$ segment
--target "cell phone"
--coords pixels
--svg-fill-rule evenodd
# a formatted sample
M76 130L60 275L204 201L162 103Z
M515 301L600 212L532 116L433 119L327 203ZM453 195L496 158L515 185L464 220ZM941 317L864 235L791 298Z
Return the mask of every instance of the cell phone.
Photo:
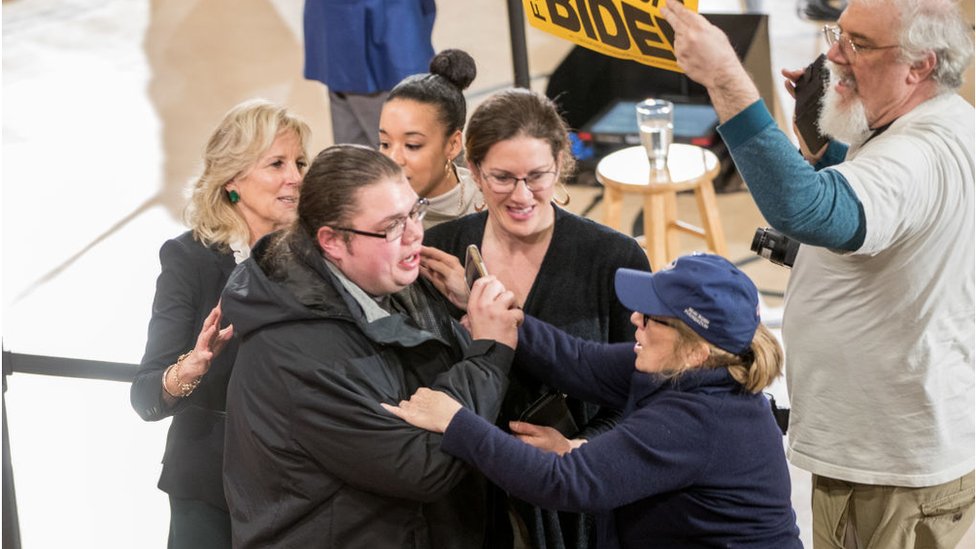
M472 244L467 247L465 259L465 277L468 288L470 289L478 278L487 275L485 265L477 245Z
M827 75L824 70L825 55L821 54L816 60L807 67L795 85L796 104L795 109L795 120L797 128L804 142L812 153L816 153L829 141L828 137L821 134L819 128L818 121L821 109L821 101L825 92Z

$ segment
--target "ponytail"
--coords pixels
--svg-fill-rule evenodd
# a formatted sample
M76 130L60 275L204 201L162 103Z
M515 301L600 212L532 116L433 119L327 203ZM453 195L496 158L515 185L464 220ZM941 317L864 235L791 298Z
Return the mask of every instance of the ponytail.
M752 393L758 393L770 385L778 377L782 375L784 359L783 351L777 339L761 322L758 326L749 350L745 354L751 354L752 361L742 361L728 366L731 376L742 385L748 391Z

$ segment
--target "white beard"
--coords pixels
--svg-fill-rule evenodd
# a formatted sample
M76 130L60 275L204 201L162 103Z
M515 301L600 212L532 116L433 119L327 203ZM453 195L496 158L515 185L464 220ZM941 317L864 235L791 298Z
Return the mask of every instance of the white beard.
M821 133L849 144L855 144L866 140L870 132L869 124L863 103L856 94L846 101L835 89L835 85L842 79L846 78L856 93L857 87L852 74L840 74L844 70L839 68L833 63L828 61L827 65L829 69L829 81L821 102L821 110L818 123Z

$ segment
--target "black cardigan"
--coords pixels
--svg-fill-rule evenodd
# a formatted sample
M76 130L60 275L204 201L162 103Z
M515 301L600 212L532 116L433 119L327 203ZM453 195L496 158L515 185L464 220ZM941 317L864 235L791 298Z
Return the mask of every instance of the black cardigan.
M634 328L629 322L630 312L617 300L614 288L614 273L621 267L650 271L647 256L634 239L600 224L553 206L555 211L554 232L536 278L523 306L525 313L548 322L575 336L598 342L628 342L634 340ZM586 516L548 511L514 500L513 505L528 527L530 536L539 549L587 549L592 541L592 532ZM481 212L437 225L426 232L423 244L444 250L463 260L466 248L470 243L481 246L488 213ZM548 387L529 374L516 361L509 374L509 386L497 424L507 430L508 421L514 419L532 402L548 391ZM621 415L617 410L570 398L568 404L575 421L581 430L578 436L589 439L612 428ZM500 520L507 520L503 511Z
M535 281L523 305L525 313L550 323L572 335L596 342L617 342L634 341L634 328L629 322L630 312L617 299L614 288L614 274L619 267L650 271L647 256L633 238L590 220L555 207L555 223L552 238ZM480 212L435 226L425 233L424 244L441 249L459 258L463 262L466 248L470 243L481 246L488 212ZM540 382L526 375L515 365L512 371L511 385L498 423L505 425L547 389ZM590 422L597 410L596 406L576 401L571 404L577 425L582 426ZM582 429L582 434L591 436L607 429L609 425L590 425ZM492 265L486 265L490 274Z

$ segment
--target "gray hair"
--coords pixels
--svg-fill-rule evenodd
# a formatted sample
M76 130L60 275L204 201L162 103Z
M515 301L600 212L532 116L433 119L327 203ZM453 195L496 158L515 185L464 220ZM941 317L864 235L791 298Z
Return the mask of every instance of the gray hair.
M936 64L931 76L942 92L954 91L962 85L964 73L973 55L973 28L966 23L956 0L893 0L900 13L901 29L900 43L905 60L913 63L922 59L930 50L936 54Z

